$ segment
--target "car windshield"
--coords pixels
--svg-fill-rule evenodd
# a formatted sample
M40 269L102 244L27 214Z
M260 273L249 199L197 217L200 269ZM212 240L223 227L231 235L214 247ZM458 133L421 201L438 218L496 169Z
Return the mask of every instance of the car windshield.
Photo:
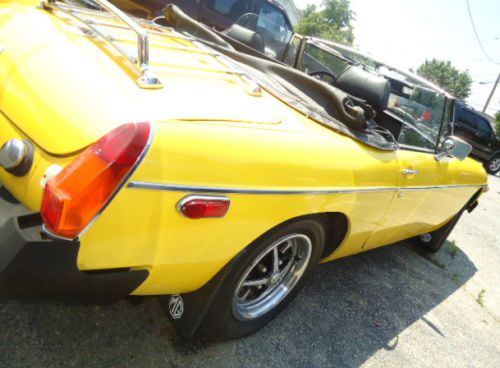
M435 150L442 140L449 132L449 125L443 123L450 121L450 101L445 94L430 87L423 81L388 67L382 63L354 51L350 51L345 47L338 47L334 44L321 42L314 40L323 50L318 47L314 48L314 44L308 44L304 58L304 65L307 59L321 62L302 69L308 73L314 72L314 68L321 71L325 65L336 77L352 64L382 76L391 82L391 91L388 102L387 111L397 116L403 123L399 134L395 137L400 144L426 150ZM335 52L340 53L340 57L335 57ZM333 48L333 52L326 51Z
M378 63L371 59L355 53L344 50L342 50L342 56L349 60L354 64L362 67L365 69L373 71L377 71L377 70L380 66Z
M393 89L390 95L388 105L388 110L400 117L404 122L398 138L398 142L405 145L434 150L437 145L441 126L445 112L445 106L446 100L445 96L440 93L418 86L410 87L404 86L401 90L397 92Z
M306 44L303 58L301 64L298 68L308 74L315 73L326 73L330 74L335 78L344 72L350 65L341 55L337 55L335 50L327 51L321 46L308 41Z

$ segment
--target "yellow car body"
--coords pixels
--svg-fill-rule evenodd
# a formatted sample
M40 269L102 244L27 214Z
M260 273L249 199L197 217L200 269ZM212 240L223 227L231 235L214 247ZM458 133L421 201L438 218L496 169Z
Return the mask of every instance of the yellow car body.
M80 238L77 266L80 271L120 269L147 270L149 275L131 294L136 295L182 294L200 289L237 255L262 234L291 219L318 214L331 214L345 218L348 224L338 243L323 255L322 263L437 230L452 219L476 193L486 186L486 175L481 165L473 160L436 159L435 154L402 149L386 151L371 147L319 124L264 89L253 94L251 83L233 70L234 66L198 42L172 30L156 30L143 24L150 37L150 66L162 83L162 88L143 89L136 83L140 75L99 37L89 36L74 19L61 12L40 7L39 1L19 0L0 3L0 143L16 138L31 141L34 146L34 162L29 174L20 177L0 168L0 183L31 211L39 211L43 193L42 183L50 165L66 166L86 148L115 127L127 122L150 122L155 130L149 152L125 185ZM189 194L221 195L230 199L229 211L224 217L194 220L181 216L176 205ZM137 46L136 36L129 30L113 26L117 21L96 16L89 12L88 16L109 23L103 27L133 53ZM418 175L402 175L404 169L418 170Z

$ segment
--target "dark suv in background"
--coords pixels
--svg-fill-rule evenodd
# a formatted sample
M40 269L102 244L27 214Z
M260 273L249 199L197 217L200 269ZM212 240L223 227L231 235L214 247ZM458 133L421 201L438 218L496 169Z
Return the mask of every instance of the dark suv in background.
M491 121L488 116L461 102L457 101L455 109L454 128L455 135L460 137L473 146L473 150L471 155L482 162L489 173L494 174L500 172L500 139L496 134Z

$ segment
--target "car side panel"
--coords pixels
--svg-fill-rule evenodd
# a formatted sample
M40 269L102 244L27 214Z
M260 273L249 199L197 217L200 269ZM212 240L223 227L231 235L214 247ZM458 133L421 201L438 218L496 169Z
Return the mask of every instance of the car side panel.
M396 192L400 168L397 152L386 152L369 148L319 126L312 126L309 134L261 129L248 129L234 123L221 123L168 122L159 124L154 142L148 155L131 180L135 182L164 184L164 190L124 188L111 204L83 237L77 266L83 270L127 267L148 269L151 276L133 293L140 295L192 292L202 286L237 254L258 237L283 222L299 216L328 212L339 212L345 214L349 221L348 233L340 247L323 261L330 260L361 252L369 237L393 228L391 221L385 221L386 216L405 218L415 205L411 201L405 206L388 210ZM190 185L220 189L232 201L229 211L223 219L189 220L177 212L176 203L190 193L208 194L202 190L189 190ZM434 226L465 204L472 194L472 188L450 192L443 190L436 193L436 203L443 193L450 193L457 206L436 206L433 219L425 225ZM401 235L392 232L371 243L373 247L400 240ZM463 180L463 184L474 183L476 191L481 182L475 166ZM264 191L293 189L308 190L315 193L271 194ZM229 193L234 189L253 189L255 193ZM443 175L435 184L450 184L450 180ZM408 224L408 234L417 236L417 232ZM322 193L337 188L339 193ZM170 184L188 188L167 187Z
M317 192L313 194L227 194L232 203L227 216L222 219L190 220L183 217L176 210L176 203L190 192L183 191L151 190L124 187L121 191L82 237L78 263L79 270L92 270L118 268L148 269L151 275L134 293L140 295L161 294L192 291L202 286L239 252L263 233L289 219L304 215L328 212L339 212L345 214L349 221L348 233L341 246L323 261L335 259L360 252L371 235L386 232L392 225L385 216L402 217L408 214L405 209L388 210L396 192L400 165L396 153L375 150L309 122L309 133L294 131L285 132L263 127L259 129L240 123L217 123L171 122L159 124L153 144L148 155L131 179L136 181L232 188L249 188L264 190L300 188ZM33 211L39 208L42 192L40 182L47 167L55 163L65 167L74 157L56 158L38 149L35 154L38 164L23 188L30 188L23 194L16 193ZM456 164L461 168L455 183L478 185L485 179L481 165L471 160ZM474 189L464 189L453 191L452 197L458 202L465 203ZM16 188L14 177L4 172L3 182L9 189ZM442 218L451 210L447 206L437 206L433 215ZM378 246L399 240L394 234L371 244ZM341 193L320 193L331 188L342 189ZM436 203L442 198L443 190L436 193Z
M156 136L149 153L131 180L137 182L228 188L245 188L257 190L310 190L316 193L294 194L226 194L231 201L229 212L223 219L189 220L176 211L177 202L190 193L207 194L202 191L176 190L153 190L125 187L82 238L78 266L82 270L128 267L150 269L150 277L134 294L161 294L187 292L200 288L238 253L262 234L283 222L299 216L328 212L342 212L349 218L348 235L342 245L329 259L342 257L359 252L391 201L397 177L395 153L372 149L318 126L321 135L288 133L265 129L246 129L236 124L210 124L172 122L158 124ZM346 189L357 189L354 183L375 189L367 192L350 192ZM340 193L321 193L331 188L340 188L346 191ZM338 151L350 153L342 155Z

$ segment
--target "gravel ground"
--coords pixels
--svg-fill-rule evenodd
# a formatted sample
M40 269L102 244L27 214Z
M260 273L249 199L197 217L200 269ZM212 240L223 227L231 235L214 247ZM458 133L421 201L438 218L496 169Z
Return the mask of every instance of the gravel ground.
M408 244L400 243L323 265L313 279L293 303L266 328L246 339L215 344L207 344L197 339L185 341L178 337L153 297L139 305L132 305L125 301L109 306L79 306L50 303L0 301L0 367L93 367L98 366L115 367L184 366L221 367L355 366L376 367L410 366L429 367L500 367L500 178L490 176L490 191L482 198L478 207L472 214L465 214L441 251L431 257ZM0 213L0 223L14 212Z

